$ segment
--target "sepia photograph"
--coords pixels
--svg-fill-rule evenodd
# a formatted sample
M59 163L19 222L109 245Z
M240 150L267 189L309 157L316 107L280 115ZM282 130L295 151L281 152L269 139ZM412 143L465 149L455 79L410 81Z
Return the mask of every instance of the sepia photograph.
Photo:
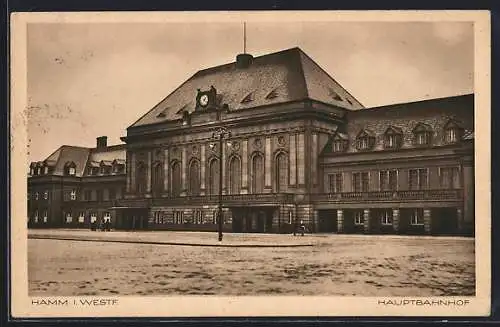
M488 57L478 51L479 44L489 44L489 34L480 34L478 19L489 29L489 15L479 12L466 12L441 19L433 14L408 16L392 14L373 16L330 12L321 15L262 13L190 13L145 16L112 14L48 15L26 14L19 29L17 65L25 71L17 94L19 115L12 114L12 135L22 132L15 166L18 205L11 208L12 242L17 244L18 282L24 312L71 314L92 306L111 314L126 298L179 299L179 310L156 308L155 315L189 315L190 298L198 305L219 297L242 306L246 298L269 303L265 314L283 314L279 304L294 301L287 314L301 315L326 309L327 305L302 310L300 303L310 297L335 306L346 298L356 303L370 297L373 316L388 310L447 310L454 314L471 315L489 312L489 165L489 104ZM228 306L216 301L219 314L234 315ZM476 298L482 305L479 311L469 308ZM249 304L243 314L258 315Z

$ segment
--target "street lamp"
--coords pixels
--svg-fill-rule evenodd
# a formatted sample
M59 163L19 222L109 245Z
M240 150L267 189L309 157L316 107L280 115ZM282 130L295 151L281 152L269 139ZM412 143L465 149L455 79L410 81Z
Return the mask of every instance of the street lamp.
M223 168L223 143L224 139L227 139L231 137L231 132L223 127L221 127L213 132L212 137L214 140L218 141L219 147L219 181L218 212L218 240L222 242L223 234L222 230L223 226L222 211L222 194L223 176L222 172ZM215 142L209 145L213 149L215 146Z

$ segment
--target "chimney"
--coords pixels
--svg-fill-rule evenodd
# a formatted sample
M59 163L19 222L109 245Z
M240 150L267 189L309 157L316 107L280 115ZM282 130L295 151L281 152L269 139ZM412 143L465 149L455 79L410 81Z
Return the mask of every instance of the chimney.
M238 54L236 58L236 67L239 68L248 68L251 64L253 60L253 56L249 54L245 53L241 54Z
M107 148L107 136L99 136L101 137L97 137L97 149Z

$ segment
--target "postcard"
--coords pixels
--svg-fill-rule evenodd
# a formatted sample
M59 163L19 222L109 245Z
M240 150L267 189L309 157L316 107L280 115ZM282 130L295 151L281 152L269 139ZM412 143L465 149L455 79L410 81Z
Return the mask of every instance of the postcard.
M11 148L10 259L11 313L14 318L126 317L435 316L489 316L491 297L490 126L490 17L487 11L289 11L235 12L124 12L18 13L11 14Z

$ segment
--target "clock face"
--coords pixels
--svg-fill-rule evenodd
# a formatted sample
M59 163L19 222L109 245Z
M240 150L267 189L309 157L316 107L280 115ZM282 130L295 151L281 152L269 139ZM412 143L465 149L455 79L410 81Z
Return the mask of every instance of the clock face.
M209 99L208 95L205 94L200 97L199 102L201 106L206 106L208 104L209 100Z

